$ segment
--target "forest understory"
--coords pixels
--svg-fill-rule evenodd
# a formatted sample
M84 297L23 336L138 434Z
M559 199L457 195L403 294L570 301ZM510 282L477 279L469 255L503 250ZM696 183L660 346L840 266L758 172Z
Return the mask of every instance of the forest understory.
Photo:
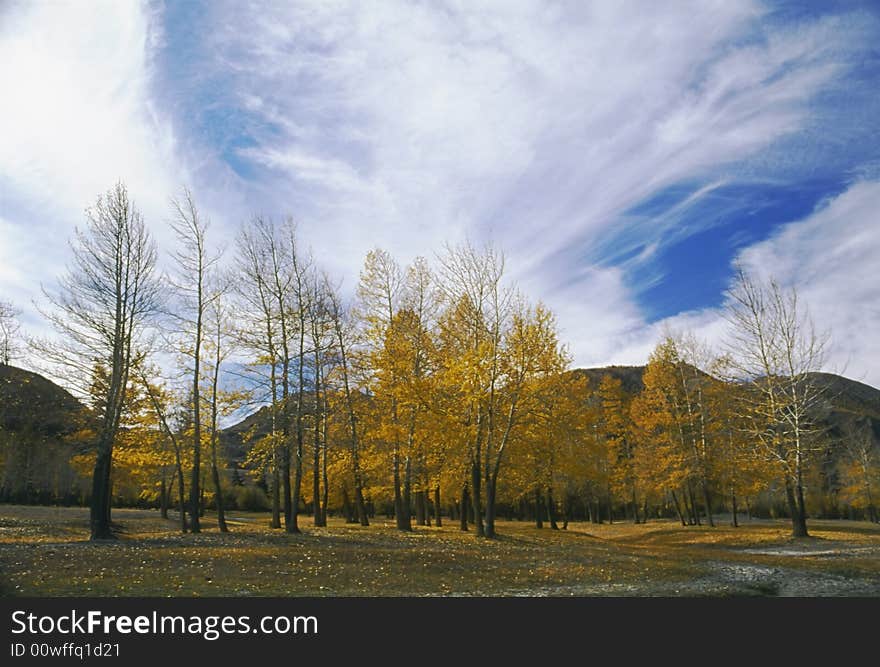
M642 525L570 523L567 530L536 529L531 522L499 521L496 540L476 540L451 521L442 527L420 527L410 533L397 531L393 520L378 518L367 528L331 517L326 528L306 526L299 536L268 530L269 513L233 512L227 519L231 532L224 534L210 527L197 535L181 535L173 516L163 521L155 510L118 509L113 514L118 540L88 541L89 509L0 505L0 596L8 596L562 596L880 596L880 525L842 520L810 520L810 538L792 539L788 520L744 520L739 528L724 526L725 516L717 517L718 527L683 527L674 521L654 520Z

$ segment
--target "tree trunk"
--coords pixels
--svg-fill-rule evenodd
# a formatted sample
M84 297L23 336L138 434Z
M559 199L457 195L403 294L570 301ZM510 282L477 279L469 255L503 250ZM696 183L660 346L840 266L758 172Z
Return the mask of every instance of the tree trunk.
M314 508L313 525L317 527L321 527L325 525L323 519L321 510L320 475L320 448L319 421L317 413L317 405L316 407L314 441L313 466L313 504Z
M696 500L693 488L693 484L691 480L688 480L687 488L691 506L693 513L696 526L702 526L698 508L697 507Z
M795 494L795 492L789 479L786 477L785 483L787 503L791 518L792 524L792 537L806 537L807 533L805 519L801 514Z
M291 446L289 440L289 433L282 436L285 442L282 451L280 476L282 484L282 496L284 519L284 524L286 532L291 533L299 532L297 523L294 517L294 498L298 498L298 494L294 494L291 482Z
M272 474L272 511L271 528L276 529L281 529L281 521L280 516L281 508L280 491L281 481L277 458L273 465Z
M556 519L556 509L551 486L547 486L547 515L552 530L559 530Z
M471 505L473 513L473 520L476 530L476 535L482 538L485 534L483 522L481 502L481 479L479 459L477 459L473 462L472 469L472 477L471 482L472 486L471 499Z
M674 491L675 490L670 490L671 496L678 516L682 526L686 526L687 524L685 519L678 499Z
M435 527L442 527L441 508L441 492L439 484L437 484L434 489L434 497L435 519Z
M93 474L92 493L90 511L90 520L91 540L114 538L107 513L106 508L109 503L109 493L108 482L112 451L111 447L102 442L99 447Z
M355 503L356 509L361 526L369 526L369 520L363 495L363 491L360 483L355 483Z
M166 470L163 464L162 470L160 490L160 515L162 519L168 519L168 502L166 478Z
M351 524L356 523L356 520L353 514L350 502L348 495L347 487L343 484L342 491L342 506L343 513L346 519L346 523Z
M460 530L464 531L468 531L468 507L470 503L467 482L462 486L459 515L460 523Z
M411 459L407 456L404 463L404 475L403 486L400 504L400 518L398 521L398 529L405 531L412 531L412 525L411 471Z
M735 491L731 491L732 513L732 523L733 527L738 527L737 506L737 497Z
M534 492L535 514L535 527L539 529L543 529L543 501L540 488L536 487Z
M803 488L799 478L796 487L797 524L793 532L794 536L804 537L808 537L806 509Z
M321 509L322 517L322 525L327 526L329 494L329 477L327 457L326 424L325 427L322 463L322 479L323 483Z
M395 442L394 447L392 466L393 470L394 502L394 510L397 529L403 531L408 530L407 523L404 518L401 484L400 468L401 460L400 462L399 444Z
M417 525L422 526L427 525L426 514L426 504L425 493L423 490L415 491L415 503L416 519Z
M702 487L703 496L707 519L710 527L714 527L715 525L712 514L711 501L708 485L704 479L701 485Z
M486 519L485 524L484 536L491 539L496 536L495 526L496 510L495 496L496 488L496 478L491 474L486 481L486 506L485 515Z

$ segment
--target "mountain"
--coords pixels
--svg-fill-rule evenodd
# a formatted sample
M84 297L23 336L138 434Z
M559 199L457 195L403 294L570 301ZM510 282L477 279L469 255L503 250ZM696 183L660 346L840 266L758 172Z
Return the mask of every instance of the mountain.
M621 381L622 387L627 394L634 395L642 391L644 387L643 380L645 366L620 366L612 365L612 366L593 368L583 368L573 369L571 373L578 376L586 376L589 380L589 384L592 389L598 388L603 376L608 375Z
M39 374L9 365L0 364L0 428L7 432L28 432L45 436L59 436L76 429L87 412L80 402L66 390Z
M74 433L85 424L89 416L88 410L67 391L39 374L9 365L0 365L0 502L46 503L51 502L80 502L78 476L69 463L78 448L66 436Z

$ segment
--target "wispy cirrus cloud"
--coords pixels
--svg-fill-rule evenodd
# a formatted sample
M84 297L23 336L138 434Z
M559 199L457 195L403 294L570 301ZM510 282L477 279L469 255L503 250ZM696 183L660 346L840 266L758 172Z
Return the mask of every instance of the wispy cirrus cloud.
M652 309L644 301L665 289L688 293L688 281L723 285L730 259L783 223L804 218L812 199L795 212L757 202L758 189L793 187L811 180L836 184L810 196L836 196L877 169L879 102L876 95L878 16L869 3L819 10L769 2L595 3L500 2L376 3L337 1L285 3L239 2L36 6L14 5L0 26L0 58L23 63L0 74L0 86L20 93L0 110L0 122L18 132L0 134L4 235L30 224L50 232L49 257L62 258L61 240L81 217L81 209L117 177L124 177L156 223L164 218L167 199L183 182L195 187L222 239L230 240L239 221L252 214L295 217L321 261L352 285L366 250L380 244L404 259L438 250L447 241L492 239L507 249L511 271L528 292L553 307L579 364L643 359L671 308L696 327L712 326L715 310L669 305ZM724 224L731 233L701 242L722 244L711 279L689 272L687 260L670 261L670 252ZM52 216L38 216L43 202Z
M41 281L51 285L69 259L67 242L75 226L84 224L84 209L119 179L126 182L139 208L153 222L166 213L168 198L186 177L186 166L175 154L175 131L152 101L151 87L154 76L150 55L156 45L159 16L131 3L21 3L8 4L0 15L0 86L5 93L0 108L0 257L0 292L23 307L25 320L32 330L43 326L29 302L38 297ZM153 225L154 233L163 238L162 225Z

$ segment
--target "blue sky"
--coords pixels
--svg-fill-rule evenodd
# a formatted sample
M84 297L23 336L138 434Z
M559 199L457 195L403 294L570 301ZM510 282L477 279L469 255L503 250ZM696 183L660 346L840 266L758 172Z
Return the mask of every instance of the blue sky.
M880 314L875 263L880 252L880 4L867 0L836 3L762 2L348 2L151 2L5 3L0 13L0 89L6 91L0 117L0 296L22 307L25 327L38 333L44 326L32 304L42 282L50 286L68 261L67 241L87 205L118 178L124 178L166 254L170 249L167 199L187 184L211 217L216 244L230 244L241 221L254 214L294 217L319 260L352 288L365 252L378 244L407 261L463 239L491 240L505 248L512 279L554 309L577 364L642 363L664 329L690 329L712 342L724 336L720 312L735 262L798 287L818 323L833 327L830 367L880 386Z

